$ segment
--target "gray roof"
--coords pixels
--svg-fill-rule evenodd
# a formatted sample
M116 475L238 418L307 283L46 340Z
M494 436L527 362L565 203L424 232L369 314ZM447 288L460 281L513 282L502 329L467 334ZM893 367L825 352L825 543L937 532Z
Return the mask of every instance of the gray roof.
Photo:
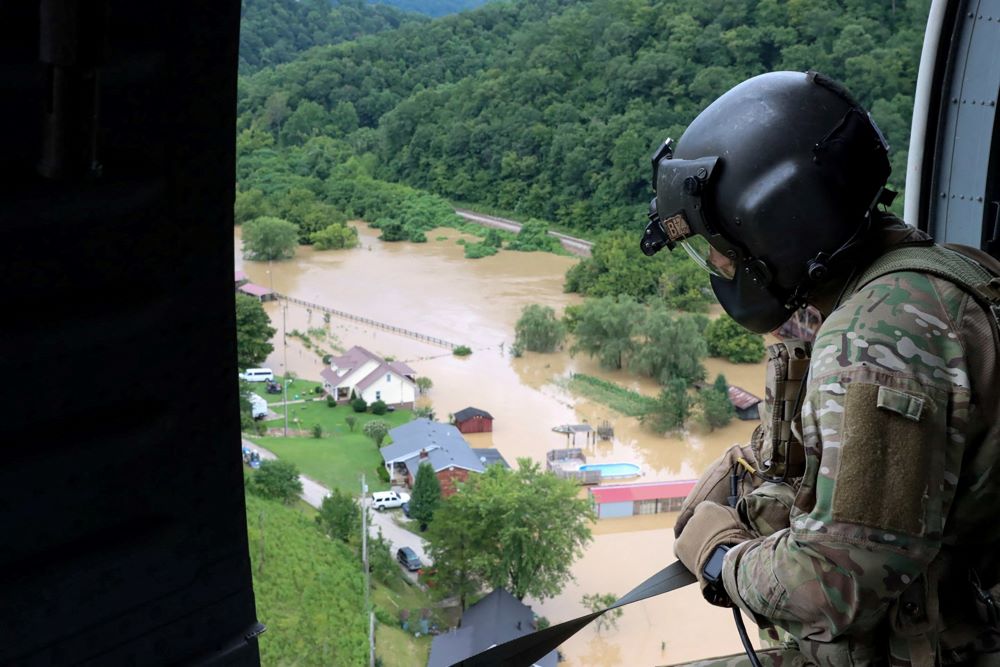
M427 667L448 667L494 645L503 643L534 631L534 615L530 608L522 603L504 589L499 587L464 612L459 630L436 636L433 640ZM533 664L542 667L555 667L557 663L557 652L553 651Z
M472 451L482 463L486 466L497 464L509 469L509 465L497 449L489 448L473 448Z
M481 472L485 471L485 466L471 449L465 450L459 447L452 446L447 448L439 448L428 451L426 459L421 459L419 453L404 461L407 469L415 480L418 467L422 460L426 460L431 465L435 472L439 472L453 466L467 469L476 472Z
M453 465L481 473L485 468L462 435L455 426L431 421L425 418L419 418L388 431L394 443L382 448L380 452L384 462L396 461L405 463L414 475L419 464L419 455L422 449L427 452L429 461L437 472Z

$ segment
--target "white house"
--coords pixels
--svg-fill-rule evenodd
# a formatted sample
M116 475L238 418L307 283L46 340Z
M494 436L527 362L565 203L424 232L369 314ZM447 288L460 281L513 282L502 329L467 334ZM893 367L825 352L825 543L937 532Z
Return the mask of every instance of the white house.
M362 347L355 346L342 355L331 359L330 368L323 370L320 374L323 379L325 388L340 403L351 401L352 394L362 398L370 404L380 400L391 406L411 408L418 392L415 382L416 372L404 362L389 362Z

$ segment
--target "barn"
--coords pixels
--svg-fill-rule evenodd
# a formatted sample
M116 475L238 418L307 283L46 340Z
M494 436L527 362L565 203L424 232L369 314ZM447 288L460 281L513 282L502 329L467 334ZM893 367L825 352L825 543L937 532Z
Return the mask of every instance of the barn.
M492 432L493 416L483 410L473 407L469 407L454 413L454 423L461 433L466 434L471 433Z
M588 490L598 518L617 518L638 515L652 514L679 510L684 500L694 487L697 480L676 481L598 486L592 487Z

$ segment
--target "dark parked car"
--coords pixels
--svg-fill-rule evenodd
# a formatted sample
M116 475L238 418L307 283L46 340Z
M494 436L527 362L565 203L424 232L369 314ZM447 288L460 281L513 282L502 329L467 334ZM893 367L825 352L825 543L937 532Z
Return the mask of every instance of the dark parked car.
M418 571L422 566L420 559L412 549L408 547L403 547L397 550L396 557L400 564L404 566L409 571Z
M266 393L271 394L279 394L283 391L281 385L273 381L269 381L266 386Z
M410 517L410 507L408 501L401 506L401 508L405 516L408 518Z

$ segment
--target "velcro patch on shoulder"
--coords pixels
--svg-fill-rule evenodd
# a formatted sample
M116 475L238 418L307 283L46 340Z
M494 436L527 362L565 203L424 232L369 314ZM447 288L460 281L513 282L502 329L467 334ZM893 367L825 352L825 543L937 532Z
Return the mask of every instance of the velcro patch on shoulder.
M925 399L887 387L879 386L877 397L877 408L893 412L913 421L920 421L925 405Z
M878 385L857 382L849 384L844 399L842 440L832 502L832 513L835 521L861 525L913 536L923 536L926 532L926 504L930 479L931 449L944 433L937 433L937 420L920 420L921 415L933 407L926 405L924 399Z

